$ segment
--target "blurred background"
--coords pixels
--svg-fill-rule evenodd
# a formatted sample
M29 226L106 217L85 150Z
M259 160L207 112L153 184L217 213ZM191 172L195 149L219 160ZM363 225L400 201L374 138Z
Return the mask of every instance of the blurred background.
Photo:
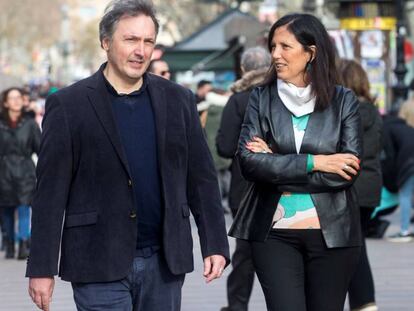
M414 94L414 0L254 0L250 1L218 0L154 0L161 27L153 57L167 62L172 79L196 92L197 84L207 81L210 86L207 92L223 95L224 104L213 103L217 98L199 100L208 106L198 105L202 123L205 128L217 170L228 170L229 159L219 159L214 142L222 112L229 95L229 86L241 77L240 68L240 58L243 51L254 46L266 46L268 29L279 17L290 12L307 12L318 16L329 31L332 40L335 44L338 57L357 60L366 71L370 84L370 90L376 106L381 114L397 109L409 96L409 84ZM98 24L109 0L0 0L0 92L12 86L22 87L21 95L24 102L25 112L31 112L40 126L44 111L45 98L49 94L94 73L105 60L105 54L99 44ZM392 232L398 231L400 215L397 200L382 208L384 220L376 222L378 231L372 231L368 245L379 305L382 311L408 311L414 309L414 287L413 244L389 243L384 239L387 228ZM183 310L218 310L226 304L226 279L231 269L226 269L223 279L208 286L204 285L201 275L203 267L199 253L199 243L195 241L196 272L187 276L183 296ZM0 253L0 310L34 310L34 306L26 294L27 280L23 278L26 263L22 260L8 260ZM53 309L62 311L74 309L70 284L58 280ZM251 310L266 310L262 293L256 282L249 304ZM233 222L226 203L223 199L227 228ZM412 142L406 156L413 160L414 149ZM412 112L414 107L414 95L406 109ZM228 186L228 176L223 176L223 189ZM414 130L406 128L406 137L411 141L413 135L407 133ZM208 110L208 118L204 125L202 115ZM235 247L234 239L229 239L231 250ZM409 220L414 224L414 216ZM410 126L414 127L414 118Z
M264 45L269 27L279 16L292 11L305 11L319 16L329 30L340 57L359 60L368 73L373 94L376 98L379 109L383 112L394 100L392 88L397 86L397 96L406 97L408 82L412 80L414 64L412 25L414 21L414 2L399 0L358 1L340 0L267 0L256 1L212 0L155 0L161 27L154 58L164 58L169 65L173 80L193 88L200 79L214 81L216 88L226 89L239 75L239 57L243 50L251 46ZM99 45L98 34L98 23L108 1L102 0L24 0L15 1L0 0L0 90L12 85L25 85L28 90L47 93L51 86L61 87L83 78L94 72L105 58ZM402 56L405 66L397 66L398 51ZM397 33L403 40L399 44ZM397 76L393 71L398 68Z

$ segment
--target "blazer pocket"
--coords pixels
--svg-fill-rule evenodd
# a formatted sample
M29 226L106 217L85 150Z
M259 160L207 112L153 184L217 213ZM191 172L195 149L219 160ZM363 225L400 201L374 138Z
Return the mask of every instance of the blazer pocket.
M66 215L65 219L65 223L64 227L66 228L73 227L91 225L96 223L98 218L98 213L95 211L91 212L83 213L80 214Z
M189 217L190 215L190 209L188 204L182 204L182 213L183 217Z

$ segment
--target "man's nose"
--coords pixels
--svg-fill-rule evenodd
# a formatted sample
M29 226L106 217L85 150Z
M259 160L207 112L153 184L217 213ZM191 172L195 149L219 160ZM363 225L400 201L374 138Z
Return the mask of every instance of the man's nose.
M135 46L134 52L137 56L138 55L142 56L144 53L144 44L143 42L139 42L138 44L137 42L136 48Z

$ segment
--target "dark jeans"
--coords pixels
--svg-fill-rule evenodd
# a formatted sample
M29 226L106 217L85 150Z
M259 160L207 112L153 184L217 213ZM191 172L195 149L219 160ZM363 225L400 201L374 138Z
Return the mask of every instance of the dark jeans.
M277 229L270 232L268 239L264 242L251 242L253 254L254 265L266 299L267 309L271 311L336 311L343 310L346 294L351 277L358 262L360 247L336 248L327 249L321 230L305 229Z
M74 298L78 311L179 311L181 307L181 291L185 275L178 276L171 274L163 257L161 252L157 252L148 257L137 257L134 259L133 266L129 274L126 278L119 281L103 283L72 283Z
M18 225L17 240L21 240L26 241L30 238L30 206L26 205L19 205L21 206L16 206L0 207L1 211L3 215L3 221L2 225L4 226L4 232L9 241L13 242L16 240L15 235L15 224L16 220L15 216L15 212L17 209L18 219Z
M353 276L348 290L349 298L350 308L353 309L363 306L369 303L375 302L375 294L374 283L372 274L368 258L366 247L365 238L364 237L359 261L357 268ZM361 207L361 225L363 236L365 236L367 230L371 215L375 208L365 207Z

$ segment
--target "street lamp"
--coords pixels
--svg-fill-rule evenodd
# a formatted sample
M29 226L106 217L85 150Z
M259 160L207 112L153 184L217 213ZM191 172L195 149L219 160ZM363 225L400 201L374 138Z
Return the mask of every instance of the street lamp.
M397 79L397 83L393 86L393 103L390 111L396 112L398 111L403 101L407 100L408 92L408 88L405 84L404 78L407 72L407 68L405 62L404 48L405 38L407 31L405 23L404 4L404 0L395 0L396 16L397 20L396 31L397 29L396 44L396 66L394 70Z

